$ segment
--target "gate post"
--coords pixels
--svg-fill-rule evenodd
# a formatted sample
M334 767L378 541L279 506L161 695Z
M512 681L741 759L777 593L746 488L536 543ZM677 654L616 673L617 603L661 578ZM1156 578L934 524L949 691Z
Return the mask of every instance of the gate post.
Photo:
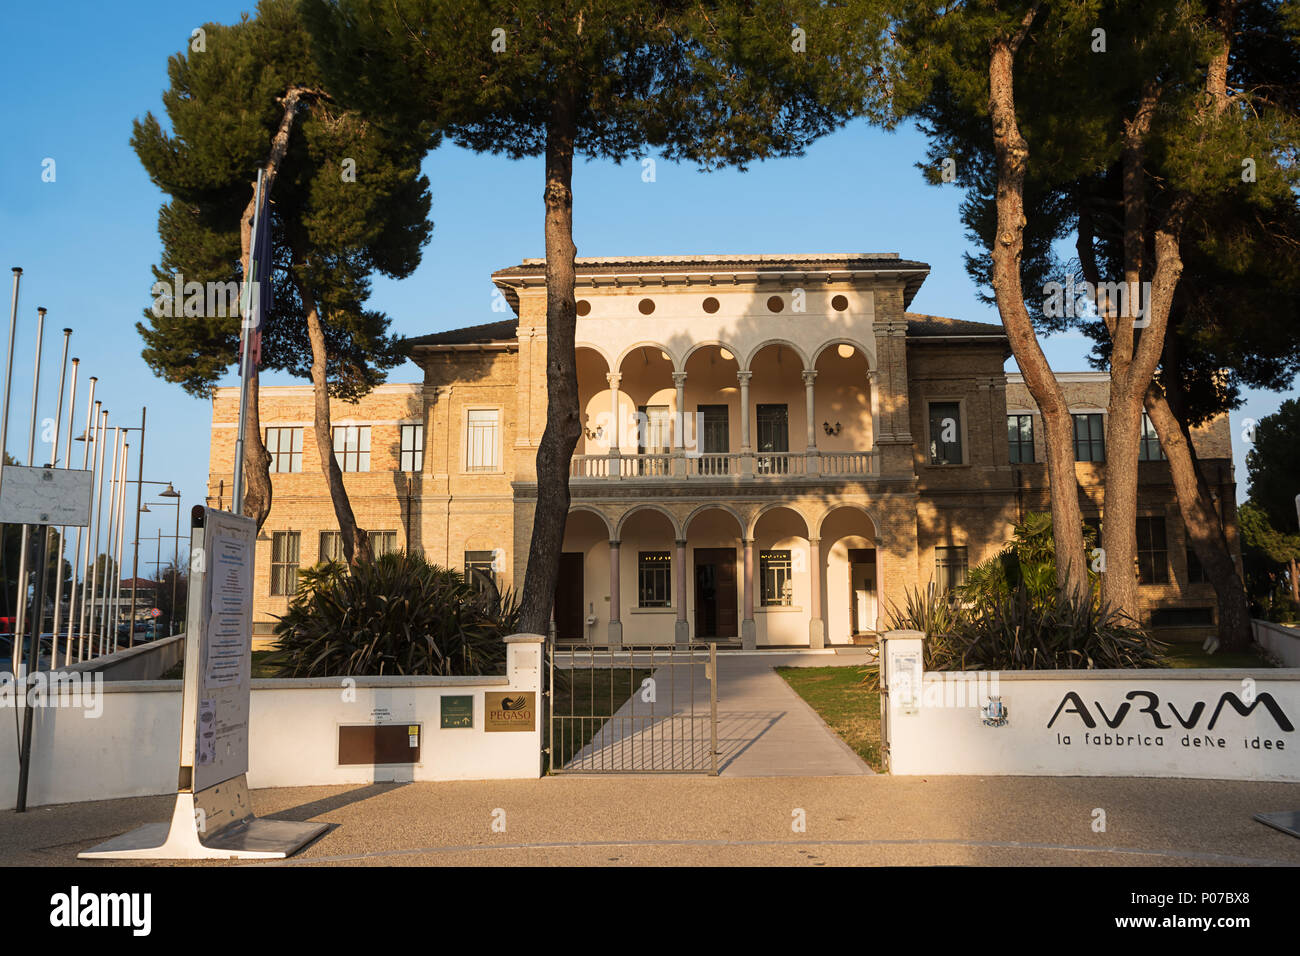
M890 770L892 765L891 745L893 734L893 717L895 713L907 714L915 713L919 706L922 694L924 633L916 630L892 630L880 635L879 672L882 750L883 762L886 770Z
M710 710L711 736L711 775L718 776L717 716L717 684L718 676L716 666L716 642L709 642Z

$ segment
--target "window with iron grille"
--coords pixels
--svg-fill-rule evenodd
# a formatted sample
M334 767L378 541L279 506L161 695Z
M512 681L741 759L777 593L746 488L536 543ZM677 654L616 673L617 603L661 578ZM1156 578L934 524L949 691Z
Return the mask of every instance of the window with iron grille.
M967 572L967 548L963 546L940 546L935 548L935 582L937 591L944 592L965 583Z
M467 413L467 438L466 467L467 471L496 471L500 468L499 447L499 409L470 409Z
M1105 462L1105 454L1103 418L1102 413L1073 414L1075 457L1076 462Z
M638 569L638 606L643 608L664 607L671 607L671 559L670 552L665 551L639 552Z
M334 531L332 532L321 532L318 562L332 561L344 562L344 553L341 532Z
M357 426L341 426L333 428L333 446L336 460L342 472L368 472L370 468L370 444L371 430L370 426Z
M465 577L473 585L480 590L487 590L490 585L495 585L495 562L496 552L492 550L481 550L477 551L464 551L464 559Z
M791 606L793 601L792 554L791 550L769 550L760 552L761 606Z
M930 402L929 407L929 429L930 465L963 464L963 456L960 413L960 402Z
M397 538L397 530L369 532L369 536L373 555L377 557L398 551Z
M1209 579L1204 567L1201 563L1193 548L1187 546L1186 550L1187 572L1187 580L1189 584L1200 584L1209 583Z
M296 592L299 566L300 538L299 532L272 532L271 578L271 595L291 595Z
M1137 571L1139 584L1163 584L1168 582L1168 559L1164 516L1142 516L1137 518Z
M1166 457L1153 424L1145 411L1142 415L1139 449L1139 461L1150 461L1165 460Z
M1021 463L1035 463L1035 457L1033 427L1033 416L1029 414L1012 414L1007 417L1009 452L1009 462L1014 464Z
M302 467L303 432L302 427L267 427L266 432L265 445L270 457L270 473L301 473Z
M404 472L411 472L418 473L422 471L424 451L424 424L406 424L401 426L400 441L400 470Z

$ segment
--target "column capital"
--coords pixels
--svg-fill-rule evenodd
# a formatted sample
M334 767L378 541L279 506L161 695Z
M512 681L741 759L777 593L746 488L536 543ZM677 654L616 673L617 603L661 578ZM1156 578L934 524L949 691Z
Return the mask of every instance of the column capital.
M818 374L815 369L804 369L801 373L804 384L811 386Z
M673 371L671 376L675 386L680 387L684 386L687 380L687 373L683 371Z
M613 388L617 388L621 382L621 373L607 373L606 378L608 384Z
M819 546L821 541L820 537L811 537L807 540L809 540L810 546L814 547Z
M746 386L750 383L753 372L748 370L737 371L737 377L739 384Z
M622 542L618 539L613 539L613 538L609 540L609 546L612 548L618 548Z
M687 541L683 539L675 540L675 544L677 548L685 548L687 545Z

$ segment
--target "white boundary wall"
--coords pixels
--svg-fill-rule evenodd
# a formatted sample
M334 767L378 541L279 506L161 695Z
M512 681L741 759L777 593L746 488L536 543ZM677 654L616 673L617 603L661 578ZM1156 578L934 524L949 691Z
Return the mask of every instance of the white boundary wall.
M351 678L252 681L248 786L254 788L382 782L538 778L542 767L541 638L520 635L507 639L507 676ZM37 707L28 806L35 806L177 792L182 681L102 681L97 707ZM338 728L343 725L421 724L421 762L413 765L338 765ZM484 694L498 691L536 692L536 715L532 731L485 732ZM0 811L15 807L18 771L13 708L0 708ZM440 726L441 696L473 696L473 728L443 730Z
M1254 618L1252 622L1252 629L1256 643L1282 662L1288 668L1300 668L1300 627L1291 627Z
M882 719L890 773L901 775L940 774L1176 777L1300 782L1300 669L1222 670L1075 670L984 673L923 673L917 678L922 642L918 631L896 631L886 635L882 655ZM987 723L986 705L993 696L1005 709L1005 725Z

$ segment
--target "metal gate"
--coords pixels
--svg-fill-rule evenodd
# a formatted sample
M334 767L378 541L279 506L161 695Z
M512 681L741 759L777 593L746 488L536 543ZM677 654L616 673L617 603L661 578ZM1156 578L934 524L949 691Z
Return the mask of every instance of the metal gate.
M716 644L614 646L548 641L548 679L547 704L549 715L548 764L551 773L718 773Z

